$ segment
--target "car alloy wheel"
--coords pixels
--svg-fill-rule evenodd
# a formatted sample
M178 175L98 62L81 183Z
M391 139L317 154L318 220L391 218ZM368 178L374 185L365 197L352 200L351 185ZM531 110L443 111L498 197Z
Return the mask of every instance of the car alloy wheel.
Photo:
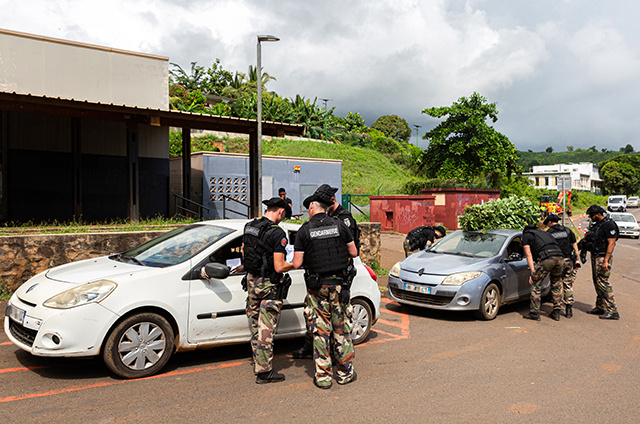
M480 307L476 314L480 319L487 320L492 320L497 316L500 304L500 292L498 286L494 283L490 283L485 289L482 295L480 302Z
M367 302L361 299L352 299L351 301L353 309L352 320L352 328L351 337L354 345L363 342L367 337L371 328L371 321L372 313L371 308Z
M129 378L139 378L154 374L166 364L173 351L173 330L167 320L159 315L151 313L141 313L129 317L116 326L109 334L102 357L109 369L120 377Z

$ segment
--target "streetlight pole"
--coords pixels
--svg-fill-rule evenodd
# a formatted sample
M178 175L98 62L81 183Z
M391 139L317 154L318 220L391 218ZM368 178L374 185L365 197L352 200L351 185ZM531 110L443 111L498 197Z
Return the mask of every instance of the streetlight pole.
M328 141L327 126L327 102L332 100L330 99L324 99L323 97L322 101L324 101L325 111L325 141Z
M416 124L413 124L414 128L415 126L416 132L416 146L419 147L418 144L418 131L421 126Z
M256 169L257 179L256 184L252 184L257 190L257 196L253 196L255 200L257 197L257 206L252 205L258 211L255 217L259 217L261 214L260 204L262 200L262 92L261 69L261 42L274 42L279 41L279 38L271 35L258 35L257 38L257 90L257 171Z

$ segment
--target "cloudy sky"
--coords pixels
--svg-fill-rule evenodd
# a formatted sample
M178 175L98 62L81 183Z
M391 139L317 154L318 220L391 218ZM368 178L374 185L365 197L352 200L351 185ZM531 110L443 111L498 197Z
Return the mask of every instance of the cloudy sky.
M629 143L640 151L640 120L638 116L640 61L640 3L636 0L363 0L359 1L247 0L0 0L0 28L165 56L188 70L192 61L207 67L218 57L226 70L245 72L256 60L256 34L274 34L282 41L262 44L263 70L278 79L266 87L286 97L327 98L337 117L358 111L370 126L380 115L395 114L405 118L410 125L420 125L420 136L440 122L420 113L424 108L450 105L459 98L477 92L498 105L499 119L494 128L506 135L520 150L542 151L551 145L555 151L565 151L567 146L616 150Z

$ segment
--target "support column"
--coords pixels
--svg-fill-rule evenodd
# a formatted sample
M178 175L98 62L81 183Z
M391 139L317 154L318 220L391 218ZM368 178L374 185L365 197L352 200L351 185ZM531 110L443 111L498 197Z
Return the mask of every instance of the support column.
M137 124L128 122L126 130L127 151L128 173L128 216L130 221L134 222L138 222L140 218L139 205L139 171L138 148L138 137Z
M191 128L182 128L182 196L188 199L191 199ZM188 205L182 205L186 207Z
M83 213L82 200L82 160L81 137L81 122L79 118L71 118L71 148L73 159L72 169L73 187L73 201L74 221L80 221Z
M260 206L261 202L258 196L258 182L261 178L258 167L258 142L257 131L251 131L249 135L249 205L250 203L249 214L250 218L258 218L260 215Z

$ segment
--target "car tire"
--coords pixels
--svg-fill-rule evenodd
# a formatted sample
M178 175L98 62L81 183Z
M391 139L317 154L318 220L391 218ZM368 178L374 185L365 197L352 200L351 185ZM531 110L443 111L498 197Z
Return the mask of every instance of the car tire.
M363 299L356 298L351 300L353 310L352 319L352 329L351 336L353 344L356 345L362 343L369 335L372 323L373 314L370 305Z
M140 313L130 316L118 324L109 334L103 350L103 359L108 368L115 374L123 378L139 378L153 375L165 366L173 352L174 344L174 332L169 322L163 317L154 313Z
M485 320L490 320L494 319L497 315L499 310L500 304L500 291L498 287L495 283L490 283L483 292L480 302L480 307L475 313L478 318Z

